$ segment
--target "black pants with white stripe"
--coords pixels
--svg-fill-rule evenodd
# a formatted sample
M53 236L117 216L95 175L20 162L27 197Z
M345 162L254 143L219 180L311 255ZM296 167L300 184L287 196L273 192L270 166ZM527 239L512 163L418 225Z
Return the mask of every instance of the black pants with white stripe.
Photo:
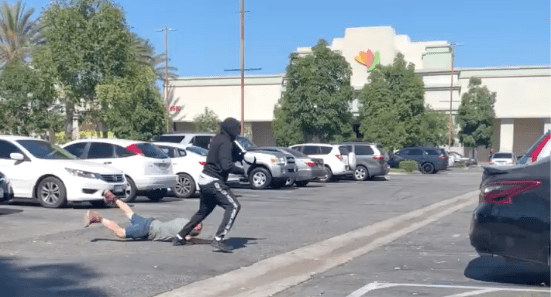
M201 195L200 200L200 208L178 234L183 238L191 232L193 228L205 219L214 209L217 205L225 209L225 211L223 219L216 234L216 237L223 239L230 230L241 207L240 204L228 186L220 181L216 181L200 186Z

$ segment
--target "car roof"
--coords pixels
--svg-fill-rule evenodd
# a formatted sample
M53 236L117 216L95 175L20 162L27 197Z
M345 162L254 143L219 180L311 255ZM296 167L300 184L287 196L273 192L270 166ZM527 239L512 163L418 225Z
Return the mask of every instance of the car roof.
M175 147L183 149L187 149L189 146L190 145L185 145L180 143L164 142L154 142L155 145L163 145L168 146Z
M330 147L336 146L335 144L319 143L301 143L303 144L290 145L293 146L297 146L301 145L306 146L304 145L313 146L332 146Z
M65 146L67 145L84 142L100 142L114 144L118 145L125 146L125 147L133 144L142 143L150 143L145 141L140 141L123 139L103 138L91 138L89 139L82 139L73 141L66 144Z
M0 139L13 140L11 141L22 140L38 140L45 141L45 140L37 138L27 136L9 135L0 135Z
M162 136L179 136L196 135L207 135L211 136L212 135L216 135L216 133L214 132L177 132L173 133L168 133L160 135Z

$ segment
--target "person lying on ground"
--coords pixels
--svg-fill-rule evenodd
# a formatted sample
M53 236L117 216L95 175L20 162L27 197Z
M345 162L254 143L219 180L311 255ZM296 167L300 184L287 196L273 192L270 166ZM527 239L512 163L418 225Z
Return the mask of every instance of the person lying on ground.
M110 230L120 238L125 238L137 240L171 241L176 235L190 220L183 218L179 218L169 221L164 222L153 218L145 218L137 214L124 202L119 199L110 191L106 189L104 196L107 204L116 206L121 209L131 222L130 226L123 228L113 221L104 218L94 211L88 210L84 217L85 228L94 223L100 223L106 228ZM202 229L202 224L198 224L185 240L190 240L191 238L199 235Z

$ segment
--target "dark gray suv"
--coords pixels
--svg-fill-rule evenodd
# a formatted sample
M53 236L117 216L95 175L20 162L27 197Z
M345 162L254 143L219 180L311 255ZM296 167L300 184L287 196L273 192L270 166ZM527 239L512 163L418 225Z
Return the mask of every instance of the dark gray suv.
M448 161L447 157L440 152L440 149L432 147L407 147L400 150L394 154L389 163L390 163L391 167L398 167L399 162L405 160L413 160L418 162L420 171L425 174L436 173L437 171L446 169L448 166Z
M356 168L353 174L354 179L359 181L370 180L377 176L383 176L389 174L390 168L388 161L390 157L388 152L383 149L382 145L374 143L360 142L342 143L350 152L354 152L356 155Z

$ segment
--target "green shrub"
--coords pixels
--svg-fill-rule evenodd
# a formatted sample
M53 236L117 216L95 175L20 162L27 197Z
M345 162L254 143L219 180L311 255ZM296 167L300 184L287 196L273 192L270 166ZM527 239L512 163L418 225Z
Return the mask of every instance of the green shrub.
M464 168L467 166L463 163L455 162L457 163L454 163L453 167L460 168Z
M418 163L415 161L412 160L408 161L401 161L399 164L399 168L404 170L407 172L412 172L418 169Z

